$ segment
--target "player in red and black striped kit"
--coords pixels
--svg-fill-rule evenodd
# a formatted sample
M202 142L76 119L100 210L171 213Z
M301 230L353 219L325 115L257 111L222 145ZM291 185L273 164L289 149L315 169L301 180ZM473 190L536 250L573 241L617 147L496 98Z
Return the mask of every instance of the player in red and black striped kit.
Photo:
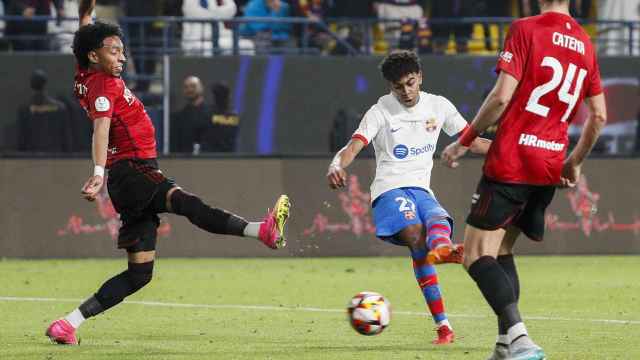
M543 240L545 210L553 198L556 187L574 186L579 178L581 166L597 139L606 119L606 109L595 51L588 35L569 14L569 0L539 0L542 15L517 20L512 24L497 66L498 78L494 88L480 109L470 128L443 152L443 158L450 166L454 166L476 136L500 119L500 123L495 139L490 147L483 169L484 174L472 199L472 204L465 231L465 267L498 317L499 331L498 341L490 359L536 360L545 358L544 352L529 337L518 310L519 282L512 251L516 239L521 232L534 241ZM567 129L584 99L591 112L576 147L566 156L568 141Z
M271 248L276 249L284 246L284 227L289 214L289 198L285 195L280 196L274 207L261 222L250 222L226 211L208 206L198 197L179 188L173 180L165 177L158 167L154 127L142 104L125 85L120 76L126 63L122 31L118 26L99 22L92 24L90 15L95 5L95 0L82 0L79 6L80 28L75 34L73 46L77 64L74 88L76 96L94 124L92 151L94 172L81 189L83 197L91 202L95 199L103 185L105 168L109 170L107 188L115 209L120 215L122 223L118 238L118 247L127 250L128 269L103 283L97 292L64 318L54 321L45 332L53 341L63 344L77 344L76 330L85 319L96 315L116 305L151 281L155 254L159 213L173 213L187 217L193 224L211 233L252 237L258 239Z

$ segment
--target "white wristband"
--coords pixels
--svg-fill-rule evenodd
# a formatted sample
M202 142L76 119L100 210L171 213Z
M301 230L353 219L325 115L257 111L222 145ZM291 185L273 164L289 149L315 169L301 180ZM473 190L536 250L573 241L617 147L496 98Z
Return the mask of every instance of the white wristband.
M99 176L104 178L105 168L102 166L96 165L94 168L94 176Z

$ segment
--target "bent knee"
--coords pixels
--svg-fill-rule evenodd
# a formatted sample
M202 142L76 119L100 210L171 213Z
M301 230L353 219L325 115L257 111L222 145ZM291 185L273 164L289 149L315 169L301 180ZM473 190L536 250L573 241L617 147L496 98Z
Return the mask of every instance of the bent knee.
M153 276L153 261L143 263L129 263L128 272L131 285L136 290L141 288L148 284L152 280Z
M405 228L398 234L397 238L407 246L413 249L425 248L425 239L424 228L422 224L413 224L415 225L410 225Z

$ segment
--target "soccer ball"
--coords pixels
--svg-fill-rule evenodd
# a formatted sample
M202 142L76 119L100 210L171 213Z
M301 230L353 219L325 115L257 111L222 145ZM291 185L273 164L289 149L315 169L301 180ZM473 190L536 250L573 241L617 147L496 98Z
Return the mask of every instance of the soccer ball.
M389 302L380 294L373 292L360 292L352 298L348 304L347 312L349 321L352 327L360 334L369 336L379 334L389 325L391 316L391 307Z

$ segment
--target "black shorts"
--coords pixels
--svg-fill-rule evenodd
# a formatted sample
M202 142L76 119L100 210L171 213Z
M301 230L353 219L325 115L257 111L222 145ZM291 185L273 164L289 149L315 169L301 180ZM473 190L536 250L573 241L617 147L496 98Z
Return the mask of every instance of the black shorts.
M158 213L167 212L166 205L166 195L169 190L176 186L173 180L166 178L158 168L158 162L154 159L123 159L112 165L109 169L107 181L108 192L115 209L119 214L122 222L118 238L118 248L123 248L130 252L150 251L155 249L157 237L157 229L159 222Z
M542 241L544 236L545 222L545 211L555 195L555 186L541 186L521 184L510 184L492 181L483 176L472 199L471 211L467 218L467 224L483 230L494 230L512 225L517 227L529 238L536 241Z

